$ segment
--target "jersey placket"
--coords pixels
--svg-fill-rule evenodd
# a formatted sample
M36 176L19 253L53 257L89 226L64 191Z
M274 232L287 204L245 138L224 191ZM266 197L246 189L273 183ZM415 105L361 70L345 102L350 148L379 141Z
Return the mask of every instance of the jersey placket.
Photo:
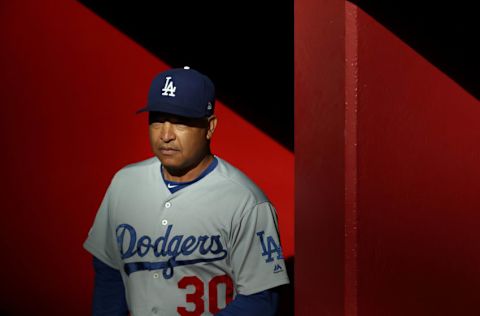
M170 195L160 201L158 207L158 217L153 229L152 236L164 236L168 230L168 226L171 225L170 220L171 219L170 212L173 207L173 197L174 196ZM152 270L149 274L149 287L152 293L165 293L162 291L158 291L158 289L165 280L163 274L163 270ZM149 300L150 315L156 316L159 315L165 315L165 311L162 309L162 305L167 303L164 296L157 297L153 295ZM155 260L158 261L162 261L166 262L170 258L161 256ZM161 249L156 250L160 251Z

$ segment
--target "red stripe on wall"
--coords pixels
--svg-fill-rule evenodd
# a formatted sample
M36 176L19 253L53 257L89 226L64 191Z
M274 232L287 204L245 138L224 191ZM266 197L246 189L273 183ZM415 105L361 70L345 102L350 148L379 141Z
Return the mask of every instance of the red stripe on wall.
M359 81L358 70L359 65L358 54L358 26L357 7L348 2L345 2L345 24L346 28L345 37L345 53L346 57L345 62L345 295L345 316L357 316L357 257L358 245L357 236L358 232L357 213L357 169L358 165L357 158L357 121L358 99L358 85Z

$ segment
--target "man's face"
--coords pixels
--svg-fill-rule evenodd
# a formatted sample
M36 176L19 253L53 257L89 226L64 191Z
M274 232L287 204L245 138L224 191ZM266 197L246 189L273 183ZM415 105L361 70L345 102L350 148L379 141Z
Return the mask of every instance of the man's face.
M186 172L195 167L209 152L209 139L211 138L216 122L215 115L209 118L193 119L160 112L150 112L149 119L149 129L150 141L153 153L159 158L163 166L169 170L181 173Z

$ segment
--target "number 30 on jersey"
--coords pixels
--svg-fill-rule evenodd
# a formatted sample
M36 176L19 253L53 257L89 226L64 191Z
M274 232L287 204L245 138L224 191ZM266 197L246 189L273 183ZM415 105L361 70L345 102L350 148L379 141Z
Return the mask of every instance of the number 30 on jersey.
M186 295L186 303L190 303L188 307L181 306L177 307L177 312L182 316L199 316L203 314L205 310L205 299L204 301L205 293L208 298L208 311L213 314L218 313L223 307L219 306L219 294L225 294L220 296L225 298L225 306L233 300L233 282L228 275L220 275L213 278L206 285L201 279L196 276L187 276L182 278L178 283L178 288L190 290L193 288L193 292ZM225 293L219 293L219 285L224 285L220 288L225 288Z

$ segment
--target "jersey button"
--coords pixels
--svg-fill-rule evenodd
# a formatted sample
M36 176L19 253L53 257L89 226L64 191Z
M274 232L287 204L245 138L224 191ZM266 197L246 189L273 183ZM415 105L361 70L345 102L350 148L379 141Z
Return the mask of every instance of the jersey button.
M171 203L170 202L166 202L165 205L166 208L170 208L171 207Z
M154 273L153 276L153 278L157 279L158 277L159 279L159 273Z
M166 226L168 223L169 222L165 219L163 220L162 221L162 225Z

